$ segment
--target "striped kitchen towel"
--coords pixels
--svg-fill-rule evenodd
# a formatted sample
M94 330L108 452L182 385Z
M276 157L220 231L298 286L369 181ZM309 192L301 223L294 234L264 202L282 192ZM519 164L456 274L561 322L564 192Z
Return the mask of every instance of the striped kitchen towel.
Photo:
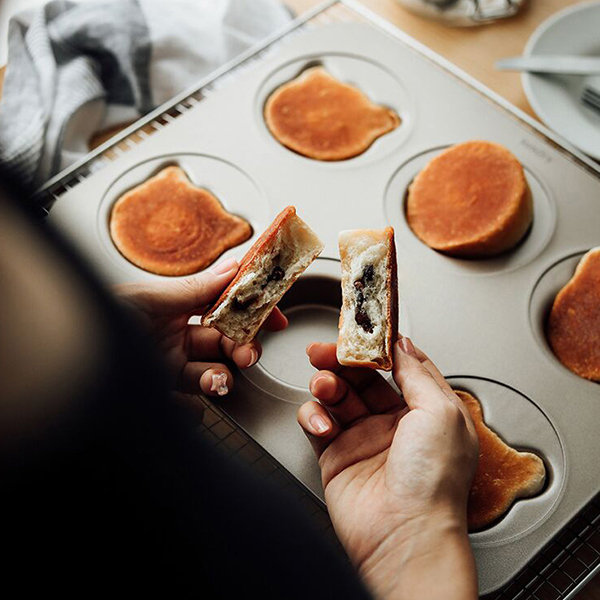
M38 9L20 14L11 20L9 31L9 54L0 112L0 159L18 176L30 184L40 185L86 153L89 138L96 131L137 118L164 102L289 21L291 17L288 9L275 0L95 0L83 3L55 0Z

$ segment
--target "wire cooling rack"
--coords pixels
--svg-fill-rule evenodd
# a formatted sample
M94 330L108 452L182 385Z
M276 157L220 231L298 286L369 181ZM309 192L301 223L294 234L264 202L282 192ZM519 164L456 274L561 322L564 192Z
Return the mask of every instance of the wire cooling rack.
M82 160L49 181L37 194L41 205L49 210L56 199L105 165L112 162L185 113L211 94L259 61L272 54L283 44L306 29L329 23L349 21L367 21L396 36L400 36L398 30L353 0L332 0L318 6L263 42L260 46L249 50L164 105L156 109L97 148ZM552 539L526 566L514 579L498 591L485 596L485 600L572 600L600 570L600 493ZM227 455L246 464L259 478L263 478L294 496L323 533L343 551L337 540L325 506L308 491L273 458L206 398L199 398L205 408L200 429L207 440ZM411 42L422 52L465 80L476 89L539 131L540 126L524 113L515 109L504 100L420 44ZM561 144L547 129L542 132L551 143ZM598 168L579 155L577 160L593 170Z
M551 540L511 582L499 590L484 597L484 600L563 600L573 598L600 568L600 495L595 498ZM201 399L205 407L203 420L200 428L211 443L229 456L240 460L251 468L258 477L268 479L294 496L321 530L343 551L337 540L325 507L267 453L206 399Z

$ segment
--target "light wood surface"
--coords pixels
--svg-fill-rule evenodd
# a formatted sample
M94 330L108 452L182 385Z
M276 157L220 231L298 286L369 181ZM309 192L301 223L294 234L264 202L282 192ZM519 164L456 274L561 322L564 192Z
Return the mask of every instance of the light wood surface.
M418 16L410 12L394 0L360 0L362 4L449 60L502 96L516 106L535 117L522 89L519 74L515 73L496 71L493 66L495 61L504 57L522 54L527 40L540 23L553 14L562 9L582 2L573 0L529 0L525 7L517 16L482 26L463 28L450 27ZM284 0L297 14L319 4L318 0Z

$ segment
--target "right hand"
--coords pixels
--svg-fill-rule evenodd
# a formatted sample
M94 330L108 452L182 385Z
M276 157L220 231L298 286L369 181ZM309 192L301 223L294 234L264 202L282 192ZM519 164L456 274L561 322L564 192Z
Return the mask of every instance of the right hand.
M298 419L318 455L327 505L337 534L348 553L374 591L384 597L396 596L390 590L398 584L405 593L400 597L420 597L475 598L477 590L473 560L467 537L466 516L467 498L478 457L478 440L469 413L432 362L406 338L401 338L394 348L393 378L404 395L398 395L377 372L369 369L341 367L337 361L333 344L313 344L307 349L312 365L321 370L311 379L310 390L319 402L309 401L299 409ZM452 593L448 578L458 580L457 596ZM434 558L439 552L453 554L450 565L446 557ZM403 568L409 561L411 569Z

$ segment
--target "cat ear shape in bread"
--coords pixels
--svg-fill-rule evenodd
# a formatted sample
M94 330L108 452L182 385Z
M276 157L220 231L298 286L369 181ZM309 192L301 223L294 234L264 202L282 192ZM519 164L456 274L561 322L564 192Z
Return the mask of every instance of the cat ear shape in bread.
M223 252L248 240L252 234L252 228L248 222L228 212L209 190L195 186L179 166L170 166L162 169L159 173L122 195L113 206L110 218L110 235L116 247L125 258L142 269L159 275L172 276L182 276L198 272L213 263Z
M461 390L454 390L468 409L474 423L479 442L479 460L469 494L467 512L469 532L479 530L492 524L506 514L517 499L531 497L541 492L546 480L546 469L541 457L529 452L521 452L509 446L485 423L480 403L472 394Z
M274 91L266 102L264 114L266 124L277 141L298 153L317 160L330 161L347 159L359 155L369 148L374 140L398 127L401 121L396 112L386 107L375 104L358 88L338 80L321 67L317 66L305 70L296 78L284 84Z

